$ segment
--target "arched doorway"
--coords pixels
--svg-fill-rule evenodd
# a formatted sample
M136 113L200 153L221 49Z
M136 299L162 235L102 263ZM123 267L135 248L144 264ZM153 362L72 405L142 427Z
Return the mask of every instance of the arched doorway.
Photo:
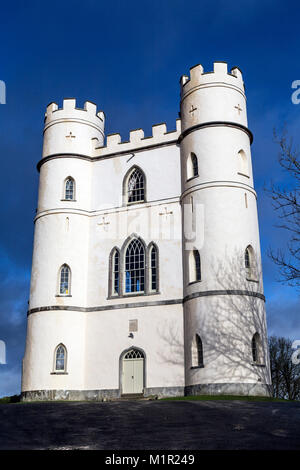
M144 365L145 356L142 350L135 348L131 348L123 353L122 358L122 392L121 390L122 395L133 394L143 394L144 384L144 371L145 363Z

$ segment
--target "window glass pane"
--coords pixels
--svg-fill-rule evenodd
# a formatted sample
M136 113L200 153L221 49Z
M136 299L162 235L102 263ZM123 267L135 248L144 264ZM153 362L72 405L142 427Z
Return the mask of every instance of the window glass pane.
M59 346L56 352L56 370L64 370L65 366L65 348L64 350L63 346Z
M198 176L198 163L197 158L195 154L192 154L192 160L193 172L193 176Z
M201 266L200 255L198 251L196 250L194 250L194 254L195 266L196 279L195 280L197 281L201 280Z
M61 268L60 281L60 294L69 294L69 277L70 279L69 272L70 271L68 267L68 266L64 266Z
M128 189L127 187L128 195L128 203L136 202L140 202L144 201L144 177L141 171L137 169L135 169L130 176L128 182Z
M157 288L157 276L156 272L157 268L157 263L156 248L154 247L152 247L151 252L151 290L156 290Z
M247 269L250 268L250 255L248 247L245 251L245 266Z
M71 178L67 179L65 186L65 199L72 200L74 197L74 182Z
M138 239L133 239L129 245L126 251L125 260L125 292L140 292L144 291L145 267L145 261L144 248L142 244Z
M198 366L204 365L203 364L203 350L201 338L200 339L199 335L196 335L197 348L198 356Z
M113 271L114 269L113 278L113 289L114 293L119 293L119 254L116 250L113 260Z
M257 346L255 334L252 339L252 357L254 362L258 361L257 360Z

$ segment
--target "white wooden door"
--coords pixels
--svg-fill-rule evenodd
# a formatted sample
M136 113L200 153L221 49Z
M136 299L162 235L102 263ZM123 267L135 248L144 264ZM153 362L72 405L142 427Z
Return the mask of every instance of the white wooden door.
M122 380L123 387L122 394L138 394L143 393L143 389L144 385L143 386L144 366L144 358L133 358L131 359L123 359L123 382Z

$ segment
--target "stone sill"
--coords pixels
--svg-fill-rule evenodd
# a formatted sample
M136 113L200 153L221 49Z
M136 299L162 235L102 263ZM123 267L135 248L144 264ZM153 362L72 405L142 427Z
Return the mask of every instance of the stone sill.
M204 368L204 364L197 366L191 366L190 368L191 370Z
M68 375L68 373L66 372L60 372L56 371L58 372L51 372L50 375Z
M77 200L73 199L61 199L61 201L66 202L64 201L71 202L77 202Z
M159 295L162 293L159 291L157 292L151 292L147 293L143 292L139 293L135 293L118 295L114 295L107 297L107 300L120 299L136 297L142 297L155 295Z
M58 294L54 296L57 297L72 297L72 295L70 294L65 294L67 295L62 294Z

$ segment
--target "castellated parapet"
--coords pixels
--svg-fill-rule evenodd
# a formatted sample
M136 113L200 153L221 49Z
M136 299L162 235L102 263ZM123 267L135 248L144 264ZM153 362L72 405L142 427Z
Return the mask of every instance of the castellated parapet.
M72 98L65 98L63 101L63 107L59 109L57 103L52 102L47 106L45 116L45 129L47 125L61 119L73 119L85 121L89 123L93 123L97 127L103 130L105 120L105 116L103 111L97 111L97 105L89 101L85 101L83 109L76 107L76 99Z
M181 96L182 98L188 93L196 87L204 86L208 84L212 85L213 84L225 84L239 89L244 94L244 84L242 74L238 67L233 67L228 74L228 68L227 63L223 62L214 62L213 71L211 72L204 72L204 68L200 63L190 68L190 78L184 74L180 79L181 91Z
M43 157L62 153L74 153L92 156L93 150L93 146L92 139L96 138L99 143L103 145L104 137L104 130L105 116L102 110L97 113L97 107L93 102L86 101L83 109L76 108L76 100L72 98L67 98L63 100L63 107L59 109L57 103L50 103L47 107L45 116Z
M165 123L157 124L152 126L152 136L146 137L143 129L130 130L129 135L129 141L122 142L121 135L117 133L106 136L106 146L101 146L98 139L94 139L94 157L103 156L113 153L121 153L153 146L166 144L177 141L181 132L181 119L176 119L176 130L168 131Z
M215 122L224 123L233 123L247 127L246 99L243 79L240 69L236 67L232 68L229 74L226 62L215 62L213 72L204 72L202 65L196 65L190 69L190 79L187 75L182 76L180 81L181 89L181 111L182 129L183 133L187 128L197 125Z

